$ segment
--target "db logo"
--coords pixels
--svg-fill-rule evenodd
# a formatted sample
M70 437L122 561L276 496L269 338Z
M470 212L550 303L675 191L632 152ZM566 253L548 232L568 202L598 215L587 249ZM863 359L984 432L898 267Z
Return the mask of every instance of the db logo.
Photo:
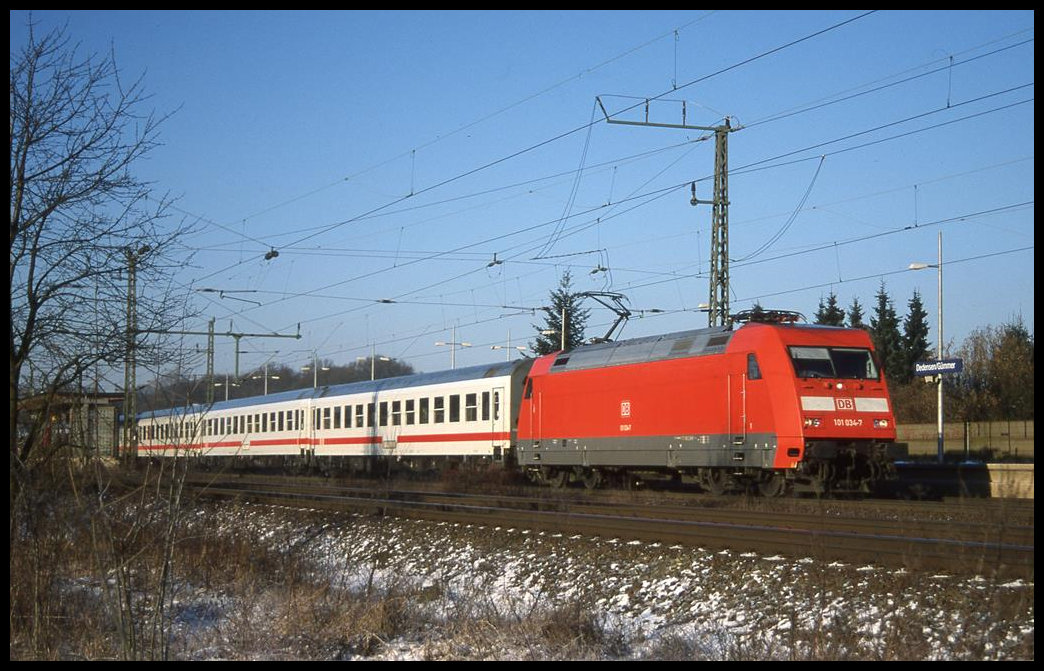
M631 401L621 401L620 408L620 416L625 418L631 416Z
M836 405L836 409L840 411L846 410L850 411L854 410L854 402L852 398L835 398Z

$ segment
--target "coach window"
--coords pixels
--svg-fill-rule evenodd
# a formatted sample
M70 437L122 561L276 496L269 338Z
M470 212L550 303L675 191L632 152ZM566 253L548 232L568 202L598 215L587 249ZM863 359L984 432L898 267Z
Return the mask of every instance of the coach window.
M465 421L477 421L478 416L477 405L477 394L473 393L465 394Z
M294 417L295 411L289 410L285 412L286 416L286 431L294 431Z
M439 396L434 398L434 423L443 423L445 420L444 397Z
M756 357L754 353L748 353L747 358L747 377L751 380L761 379L761 375L759 366Z
M261 413L261 433L265 433L269 431L268 418L268 413Z
M411 399L405 400L405 419L407 425L413 425L415 422L415 400Z
M379 425L383 427L388 425L388 402L379 402Z
M454 394L449 397L449 422L460 422L460 395Z
M424 397L419 400L419 406L418 419L419 423L424 424L429 423L429 397Z
M392 402L392 425L397 426L401 425L401 416L402 402L398 400Z
M482 420L487 422L490 418L490 392L482 392L482 401L481 405L482 411Z
M372 427L376 426L376 421L375 423L376 415L376 407L374 403L367 403L367 421L366 423L367 427Z
M360 428L364 427L364 414L365 412L363 403L355 406L355 427Z
M341 406L335 406L333 409L333 429L341 429L341 413L342 409Z

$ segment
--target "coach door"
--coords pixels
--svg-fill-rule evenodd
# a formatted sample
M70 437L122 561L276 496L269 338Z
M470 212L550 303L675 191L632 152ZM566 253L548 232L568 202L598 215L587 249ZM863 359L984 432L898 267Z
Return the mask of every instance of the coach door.
M506 429L504 387L495 387L491 393L489 415L491 423L490 428L494 456L498 457L503 454L508 438Z

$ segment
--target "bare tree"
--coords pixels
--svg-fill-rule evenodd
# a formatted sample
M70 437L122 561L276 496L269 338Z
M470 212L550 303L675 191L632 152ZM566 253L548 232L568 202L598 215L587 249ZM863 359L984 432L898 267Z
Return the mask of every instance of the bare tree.
M177 238L188 231L183 224L168 225L169 199L153 195L152 185L135 177L131 168L158 145L158 129L165 118L144 110L148 100L139 78L128 85L120 77L113 55L80 57L61 27L39 38L30 21L24 46L12 49L10 65L10 280L11 310L10 348L10 437L12 498L18 473L30 472L35 462L46 459L52 446L42 439L49 413L48 403L58 392L82 390L86 377L99 368L119 369L128 350L136 350L140 362L147 363L146 333L164 329L184 316L171 281L173 268L184 265L184 258L174 262ZM133 265L141 295L136 297L137 331L127 328L128 272ZM19 417L20 401L30 394L43 401L33 417Z

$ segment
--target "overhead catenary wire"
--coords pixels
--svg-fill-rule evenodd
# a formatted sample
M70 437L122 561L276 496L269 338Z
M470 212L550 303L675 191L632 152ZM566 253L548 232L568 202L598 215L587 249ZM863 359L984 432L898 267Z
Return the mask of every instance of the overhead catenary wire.
M559 227L556 234L556 240L558 235L568 235L570 229L566 229L563 224L567 221L572 221L577 218L571 214L574 214L570 212L570 216L564 217L559 220ZM441 252L440 252L429 255L426 259L420 259L423 260L434 260L442 258L448 258L447 255ZM757 166L756 169L767 169L777 167L782 164L776 164L778 165L762 166ZM843 148L836 151L851 151L855 148ZM422 291L428 287L422 287L417 291ZM584 213L575 213L578 216L583 216ZM455 278L451 278L448 280L444 280L447 282L452 280ZM949 123L953 123L956 121L946 122ZM879 140L876 142L885 141L883 140ZM812 160L810 159L800 159L803 160ZM793 155L792 153L787 155ZM919 131L913 131L916 132L921 132ZM542 225L547 225L546 223ZM750 164L747 166L750 167ZM780 157L776 157L777 159Z

